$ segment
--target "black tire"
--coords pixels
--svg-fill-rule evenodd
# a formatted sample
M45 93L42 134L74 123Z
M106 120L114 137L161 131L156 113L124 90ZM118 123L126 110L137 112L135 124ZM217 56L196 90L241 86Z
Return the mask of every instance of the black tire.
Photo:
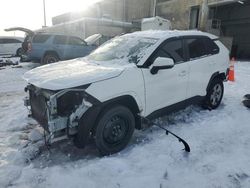
M99 117L96 125L95 136L95 141L97 148L99 151L101 155L108 155L119 152L120 151L126 147L130 140L133 134L135 127L135 119L133 114L127 107L118 105L119 106L113 106L107 109L101 113Z
M21 57L24 53L24 49L22 48L18 48L16 52L16 56L19 57Z
M246 94L246 96L245 94L243 98L247 100L250 100L250 94Z
M211 84L208 89L206 97L205 96L204 106L209 109L216 109L220 104L223 97L224 91L223 81L221 79L217 78L216 78L214 79L213 79Z
M45 54L42 60L42 64L47 64L54 63L59 61L59 56L58 58L57 54L53 53L47 53L49 54Z

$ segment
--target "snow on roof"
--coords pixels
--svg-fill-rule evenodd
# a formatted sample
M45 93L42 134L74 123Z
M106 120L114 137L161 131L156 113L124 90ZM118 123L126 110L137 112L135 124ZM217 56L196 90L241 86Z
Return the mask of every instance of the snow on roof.
M156 17L144 18L142 19L142 23L149 23L153 22L158 21L170 22L170 21L161 17L157 16L154 16Z
M132 33L130 33L123 36L130 36L145 37L149 38L166 39L171 37L186 36L194 35L203 36L207 36L212 39L219 38L216 36L205 32L194 30L165 30L167 31L159 30L149 30L145 31L140 31Z

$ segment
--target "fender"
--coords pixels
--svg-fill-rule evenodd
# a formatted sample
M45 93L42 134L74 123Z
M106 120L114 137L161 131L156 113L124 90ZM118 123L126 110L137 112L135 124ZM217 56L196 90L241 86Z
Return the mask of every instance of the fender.
M45 56L45 55L49 54L53 54L57 55L58 58L61 59L61 54L59 55L56 51L52 50L48 50L44 52L41 58L43 59Z
M223 80L226 80L226 75L223 71L223 73L219 73L218 71L214 73L213 73L209 81L206 89L207 92L214 78L215 79L217 77L218 77Z
M125 96L120 96L93 106L89 109L83 115L78 122L79 126L78 127L78 131L76 137L76 145L81 148L84 148L88 141L91 135L91 132L95 130L96 127L95 127L99 114L108 107L115 104L120 104L126 106L135 114L139 113L140 111L135 99L132 96L128 95L123 95ZM140 116L135 116L136 126L136 128L140 129L141 120Z

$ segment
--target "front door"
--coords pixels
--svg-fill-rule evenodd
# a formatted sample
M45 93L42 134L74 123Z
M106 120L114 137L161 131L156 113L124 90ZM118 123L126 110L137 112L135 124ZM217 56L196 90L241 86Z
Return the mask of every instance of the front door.
M69 40L70 38L68 36L58 35L54 37L53 48L59 55L61 59L62 60L73 59L75 57L74 54L74 48L73 50L72 45L69 44Z
M175 64L173 68L159 70L157 74L150 74L150 68L141 68L144 76L146 98L145 96L146 104L146 109L145 116L150 115L152 112L182 101L186 99L188 80L189 73L188 72L188 65L185 63L184 58L183 41L180 39L175 39L170 41L164 42L153 54L146 63L152 67L154 60L158 57L165 57L174 59Z
M93 46L88 46L86 42L81 39L77 37L69 37L69 46L70 44L72 51L73 56L74 54L74 58L79 57L83 57L87 55L93 50Z

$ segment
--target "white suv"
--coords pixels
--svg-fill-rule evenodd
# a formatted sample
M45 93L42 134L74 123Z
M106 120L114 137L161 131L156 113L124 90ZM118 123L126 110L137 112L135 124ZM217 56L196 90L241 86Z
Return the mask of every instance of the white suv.
M26 88L29 94L25 101L26 106L30 106L31 114L44 128L52 137L67 136L74 136L76 145L83 147L87 142L89 137L93 137L101 154L105 155L120 152L128 143L135 128L142 129L142 120L156 118L166 113L171 112L191 104L199 102L208 109L214 109L218 107L223 97L223 81L226 81L229 64L229 52L216 36L198 31L144 31L125 35L114 38L97 49L87 57L43 66L27 72L24 77L29 84Z

